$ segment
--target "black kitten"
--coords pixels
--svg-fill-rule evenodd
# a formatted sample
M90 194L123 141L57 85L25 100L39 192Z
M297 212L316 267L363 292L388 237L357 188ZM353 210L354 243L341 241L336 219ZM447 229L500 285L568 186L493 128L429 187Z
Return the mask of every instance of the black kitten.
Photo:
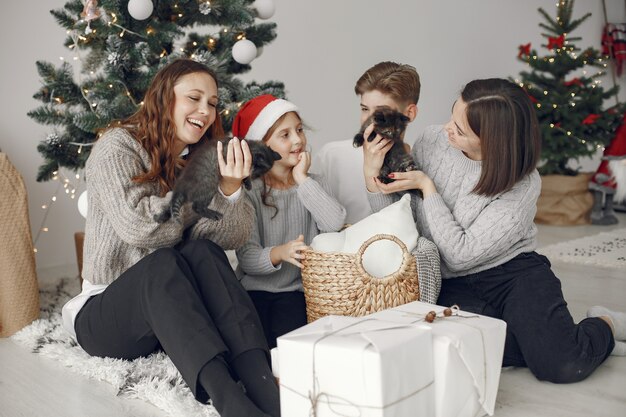
M174 186L172 198L169 206L160 213L154 215L154 220L162 224L172 217L180 222L180 209L185 202L191 201L193 210L200 215L211 219L219 220L223 214L208 208L218 188L220 177L217 154L217 141L211 140L204 140L199 146L195 148L188 162L178 177ZM252 141L247 141L252 157L251 175L242 182L248 191L251 187L251 180L262 176L271 169L275 161L281 159L280 155L260 141ZM222 140L224 157L226 158L228 139Z
M370 143L378 134L393 141L392 147L386 154L378 177L380 181L386 184L395 181L387 176L393 172L406 172L418 169L411 155L406 152L402 138L404 132L410 119L400 112L385 107L377 110L363 123L359 132L355 136L353 142L353 147L359 147L363 145L364 141L364 130L373 122L375 127L367 139Z

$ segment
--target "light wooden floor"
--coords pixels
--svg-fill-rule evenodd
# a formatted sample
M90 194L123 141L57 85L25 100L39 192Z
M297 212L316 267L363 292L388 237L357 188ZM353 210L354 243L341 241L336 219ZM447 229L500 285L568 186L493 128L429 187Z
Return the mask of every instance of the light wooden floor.
M7 339L0 339L0 417L112 417L164 417L165 413L145 402L116 397L111 385L79 376L55 362L30 353ZM509 369L502 372L495 417L586 417L590 416L617 417L626 417L626 357L610 357L597 371L586 380L575 384L559 385L537 381L527 369ZM620 310L626 311L626 270L595 268L554 262L553 268L562 281L565 297L576 321L582 319L588 306L598 304ZM612 227L588 226L566 227L540 226L539 241L541 246L607 231L617 227L626 227L626 214L619 214L620 224ZM40 274L40 279L46 279L44 274Z

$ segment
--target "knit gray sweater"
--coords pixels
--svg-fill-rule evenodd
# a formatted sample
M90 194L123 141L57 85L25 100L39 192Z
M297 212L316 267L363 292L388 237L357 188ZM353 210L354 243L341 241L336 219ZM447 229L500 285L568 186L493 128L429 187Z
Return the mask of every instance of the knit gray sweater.
M255 209L255 219L250 240L236 252L239 264L237 272L243 286L248 290L275 292L302 291L301 272L299 268L286 262L273 266L270 259L270 251L274 247L296 239L300 234L304 234L304 241L308 246L314 237L321 232L334 232L340 230L344 224L346 211L332 195L329 185L320 177L311 174L309 178L299 185L286 190L271 189L271 201L278 209L277 215L274 208L263 205L261 198L263 183L261 179L253 181L252 188L247 194Z
M190 239L206 238L212 240L225 249L235 249L247 241L252 227L253 209L248 200L242 195L232 204L220 193L216 194L209 207L224 214L222 219L218 221L201 218L192 211L189 204L184 205L181 214L182 226L173 220L160 224L153 220L153 215L169 204L172 192L160 198L160 186L156 183L135 183L132 178L149 170L151 165L149 154L125 129L117 128L108 131L97 141L87 161L85 174L88 194L88 212L85 229L83 268L83 278L94 284L110 284L129 268L157 248L170 247L181 241L185 229L189 228L185 234Z
M433 180L438 192L424 199L413 199L417 227L421 234L435 243L439 250L442 262L441 269L443 278L463 276L492 268L506 262L521 253L532 251L537 247L536 239L537 229L534 223L536 204L541 189L541 180L536 170L522 179L510 190L493 197L480 196L471 192L479 179L482 163L465 157L463 153L449 145L447 134L442 126L430 126L414 144L412 154L418 166ZM375 212L398 199L398 195L385 195L381 193L369 193L368 198Z

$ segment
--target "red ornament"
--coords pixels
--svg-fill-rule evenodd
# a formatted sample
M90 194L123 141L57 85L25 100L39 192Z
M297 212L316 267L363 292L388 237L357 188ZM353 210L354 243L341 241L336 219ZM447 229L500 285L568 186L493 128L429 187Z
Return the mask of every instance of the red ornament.
M550 37L547 39L549 40L547 48L551 50L555 48L562 48L564 44L564 35L560 35L560 36L556 38Z
M527 44L519 46L518 58L520 58L523 56L529 56L530 54L531 43L527 43Z
M582 124L587 125L589 125L595 123L596 121L600 116L599 114L589 114L582 122Z
M572 79L572 80L564 82L564 85L567 86L578 85L576 86L582 87L583 85L583 84L579 78L576 77Z

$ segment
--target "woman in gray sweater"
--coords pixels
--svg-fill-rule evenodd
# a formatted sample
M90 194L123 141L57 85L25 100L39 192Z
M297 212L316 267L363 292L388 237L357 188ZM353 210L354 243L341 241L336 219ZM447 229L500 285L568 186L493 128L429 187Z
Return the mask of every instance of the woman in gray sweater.
M85 351L94 356L133 359L162 349L168 354L199 401L206 401L208 395L222 417L280 415L278 389L269 366L267 345L254 306L232 270L222 248L234 249L246 242L252 227L253 209L241 191L242 180L250 174L251 156L245 141L230 140L225 160L218 142L220 180L219 189L209 207L224 214L220 220L201 218L187 205L182 208L180 219L157 223L153 217L169 205L176 175L185 163L184 157L198 142L219 139L224 135L219 115L216 76L208 67L191 60L179 58L160 70L147 90L142 107L135 114L105 131L94 146L86 165L86 174L89 208L86 220L82 293L63 307L64 324ZM241 380L246 389L245 395L236 380Z
M541 183L536 167L540 152L540 134L535 112L527 94L518 86L501 78L468 82L453 107L451 121L444 126L429 127L413 146L412 154L421 171L390 174L396 181L385 185L376 178L389 144L386 139L378 137L366 146L364 168L370 203L375 211L391 203L395 192L410 189L421 189L424 198L416 201L415 214L419 232L437 245L441 255L443 280L438 305L458 304L461 309L500 318L508 323L503 365L528 367L538 379L561 383L574 382L585 378L608 357L615 345L615 338L626 339L626 322L623 314L602 310L601 317L592 317L575 324L564 300L559 279L552 272L547 258L535 252L537 229L533 222Z

